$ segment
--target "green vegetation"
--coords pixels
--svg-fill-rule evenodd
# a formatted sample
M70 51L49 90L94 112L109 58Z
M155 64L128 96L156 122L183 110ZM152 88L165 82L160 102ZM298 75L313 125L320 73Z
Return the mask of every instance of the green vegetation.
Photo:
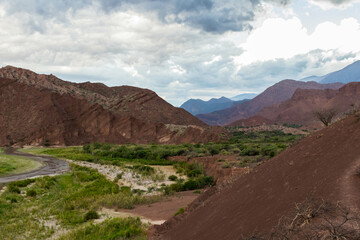
M71 232L60 238L60 240L71 240L75 239L88 240L96 240L100 239L104 240L127 239L146 239L146 235L145 226L141 222L139 218L127 218L123 219L115 218L113 219L108 219L101 223L96 225L92 224L81 229Z
M97 171L71 164L71 172L59 176L38 178L14 182L7 185L7 189L0 197L0 231L4 239L16 239L20 238L39 239L51 238L57 230L66 229L66 234L59 239L121 239L128 238L145 239L145 227L139 219L130 218L126 219L108 219L96 225L93 220L101 217L101 207L114 209L121 208L132 208L137 204L148 204L159 200L161 196L142 197L143 191L124 186L119 187L115 182L123 178L123 172L117 175L114 182L109 181ZM172 165L175 169L178 176L172 175L167 178L174 182L168 186L163 184L161 189L165 195L180 191L194 191L194 193L201 193L197 189L214 185L214 177L206 176L203 165L181 161L170 160L175 156L180 156L184 159L222 154L223 158L217 161L223 168L252 166L276 155L281 151L288 147L291 142L300 138L299 136L283 133L278 131L268 132L239 132L237 128L231 129L232 135L229 141L203 144L161 145L154 144L148 145L118 145L98 143L89 144L81 147L45 148L35 148L23 150L34 154L44 154L76 161L86 161L95 163L119 166L125 169L129 169L137 175L147 176L153 178L158 176L154 165ZM8 165L0 166L0 175L3 168L7 175L12 171ZM235 155L236 162L227 160L226 155ZM176 215L184 212L184 208L180 208ZM2 157L8 159L6 155L0 154L0 165ZM13 166L15 161L6 161ZM147 191L152 191L152 185ZM16 171L20 168L15 165Z
M178 179L178 177L174 175L170 175L168 178L168 180L173 181L179 180Z
M0 230L3 239L18 239L24 236L29 239L45 239L51 237L55 231L54 226L55 223L62 228L73 230L67 239L96 239L97 234L102 231L108 232L110 238L100 238L103 239L116 239L110 236L143 236L143 226L134 220L126 220L126 224L121 220L110 220L95 226L94 230L90 230L87 226L102 207L113 208L132 208L136 204L147 204L159 200L160 196L145 197L126 191L120 190L117 184L107 180L104 176L93 170L75 165L71 165L72 172L53 177L45 177L14 182L7 185L7 190L0 197ZM85 238L78 237L85 232ZM138 229L134 233L132 229ZM130 235L126 235L128 231Z
M27 172L38 168L41 166L41 163L32 159L20 156L9 155L1 154L0 157L0 176L2 176L21 173L23 172Z
M92 210L91 210L87 212L84 217L84 220L87 221L95 219L98 219L100 217L98 213L96 211Z
M298 135L286 134L280 131L247 132L238 131L239 127L230 127L229 129L233 136L226 142L199 144L165 145L133 145L131 144L118 146L120 145L95 143L86 145L82 147L52 148L45 148L27 149L25 151L35 154L45 154L54 156L60 158L65 158L75 160L87 161L96 163L120 166L124 166L124 164L137 164L140 171L145 170L151 174L151 168L142 169L141 165L172 165L177 163L168 159L173 156L180 156L195 157L210 156L218 154L228 155L231 154L239 154L239 156L260 156L273 157L279 152L283 150L292 142L300 138Z
M284 123L283 126L291 128L300 128L303 126L300 124L294 124Z
M184 213L185 209L184 211L184 208L181 208L173 215L176 216Z
M4 153L4 152L3 148L0 148L0 153Z

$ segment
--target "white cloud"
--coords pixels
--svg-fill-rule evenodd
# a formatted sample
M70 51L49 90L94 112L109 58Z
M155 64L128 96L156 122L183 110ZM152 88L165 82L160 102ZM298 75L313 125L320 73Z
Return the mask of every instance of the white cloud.
M324 10L326 10L334 8L338 8L345 9L349 7L354 3L359 2L359 0L309 0L310 3L323 9Z
M139 0L135 1L125 0L119 6L118 1L64 1L26 0L0 0L0 65L8 64L31 69L40 73L52 73L66 80L103 82L110 86L126 84L152 89L175 105L179 105L189 97L202 97L206 98L236 95L243 91L257 92L283 77L295 76L316 70L316 62L331 59L335 61L348 53L353 53L349 59L360 55L359 21L350 18L336 24L329 21L319 25L310 34L291 8L274 7L273 2L287 3L281 0L229 1L225 4L221 0L185 1ZM251 25L255 28L252 32L242 31ZM300 54L301 62L293 60ZM240 72L237 72L237 66L243 66ZM308 53L320 49L319 53ZM311 67L306 66L307 61L311 63ZM286 17L281 19L278 15ZM283 70L284 66L289 69Z
M316 27L314 32L310 34L302 25L301 21L298 18L294 17L290 19L273 18L265 20L262 26L252 32L245 43L240 46L244 49L244 53L235 59L239 67L259 61L265 61L279 59L288 59L300 54L304 54L316 49L325 50L336 50L343 53L360 52L360 23L354 18L343 19L340 24L336 24L329 22L325 22L320 24Z

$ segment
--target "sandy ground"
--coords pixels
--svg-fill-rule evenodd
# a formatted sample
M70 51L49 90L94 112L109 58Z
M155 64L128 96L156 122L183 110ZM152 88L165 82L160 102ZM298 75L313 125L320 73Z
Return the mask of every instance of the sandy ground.
M139 205L132 209L112 209L104 208L99 212L102 214L102 218L97 221L100 221L109 217L138 217L145 223L152 225L158 225L163 223L174 215L180 208L184 208L199 196L199 194L192 191L183 192L177 193L172 196L165 198L161 201L148 205Z

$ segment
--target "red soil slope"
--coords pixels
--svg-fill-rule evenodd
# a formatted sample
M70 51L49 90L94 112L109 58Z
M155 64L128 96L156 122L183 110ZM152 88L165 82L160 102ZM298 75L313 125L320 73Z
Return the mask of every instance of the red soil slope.
M257 115L254 116L246 119L241 119L234 122L228 125L229 126L243 126L245 127L254 126L266 124L267 125L272 124L275 122L264 117Z
M260 116L279 123L295 123L309 126L322 125L314 116L312 112L324 109L334 109L338 112L338 116L342 116L346 112L354 108L350 105L360 106L360 83L355 82L347 84L338 90L316 90L312 89L308 90L300 89L296 90L292 98L279 104L263 108L258 114Z
M184 214L173 218L156 228L156 232L151 237L155 239L237 239L243 235L249 235L257 231L261 232L268 231L277 224L280 218L293 213L295 203L302 202L310 197L321 198L328 201L339 201L355 210L360 208L360 180L356 175L356 170L360 165L360 116L351 116L307 137L294 146L261 165L248 174L242 176L228 187L211 194L215 190L209 190L208 196L202 196L188 207L188 211Z
M291 80L283 80L270 87L253 99L244 103L237 105L227 109L207 114L202 114L196 115L199 119L210 125L226 125L240 119L245 119L255 115L265 106L269 106L280 103L290 98L294 94L295 90L299 88L304 89L337 89L344 85L342 83L324 84L320 84L312 81L310 82L306 82Z
M173 143L196 142L218 141L223 130L221 129L209 129L198 126L183 126L146 122L136 118L111 111L98 104L89 102L84 99L80 99L65 93L59 94L44 88L39 88L32 85L24 84L14 80L0 78L0 146L16 144L21 145L27 144L38 145L46 143L58 145L75 145L98 141L99 142L124 143Z
M38 89L46 89L56 93L62 94L66 93L76 98L85 100L90 103L95 103L99 104L104 108L119 114L123 117L134 117L143 121L153 123L158 123L182 125L194 125L206 127L204 123L183 109L174 107L162 99L154 92L150 90L127 86L113 87L109 87L100 83L90 83L88 82L80 84L64 81L52 75L37 74L29 70L7 66L0 69L0 77L15 80L20 83L32 86Z

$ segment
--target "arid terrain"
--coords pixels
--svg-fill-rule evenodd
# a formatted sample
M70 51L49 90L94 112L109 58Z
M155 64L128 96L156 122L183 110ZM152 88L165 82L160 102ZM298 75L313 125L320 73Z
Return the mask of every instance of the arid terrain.
M172 106L159 97L153 92L149 90L125 86L110 88L104 85L91 83L77 84L63 81L52 75L40 75L27 70L11 67L5 67L0 70L0 89L1 95L0 99L2 103L0 107L0 145L63 145L74 145L92 142L135 143L173 143L217 141L226 135L222 129L211 128L184 110Z
M359 115L353 115L333 124L329 127L308 136L292 147L258 167L248 174L244 175L224 189L212 189L200 199L192 203L185 214L175 217L156 228L153 233L153 239L237 239L243 237L249 237L256 233L269 234L282 217L294 217L296 203L302 203L308 199L319 199L335 203L339 202L347 207L357 216L360 205L360 187L357 172L360 165L360 148L359 144L360 126ZM314 220L309 218L310 224L317 219L313 216Z
M284 80L269 88L253 99L225 110L199 116L206 124L184 110L172 106L149 90L126 86L108 87L102 84L88 82L79 84L64 81L52 75L42 75L23 69L8 66L0 69L0 123L0 146L6 149L0 149L0 170L6 175L0 176L0 212L3 216L0 229L5 238L16 239L23 235L35 239L79 239L84 235L97 239L106 232L117 234L123 238L156 239L301 239L305 236L332 237L335 228L345 236L360 236L359 224L360 194L359 180L360 158L360 120L359 107L360 85L355 82L344 85L340 83L324 84ZM321 110L336 110L326 126L313 113ZM32 161L22 172L19 164L25 164L27 159ZM206 125L216 123L227 127ZM28 208L36 210L26 215ZM19 163L11 162L16 156ZM115 224L117 228L107 229ZM41 227L42 231L34 231Z

